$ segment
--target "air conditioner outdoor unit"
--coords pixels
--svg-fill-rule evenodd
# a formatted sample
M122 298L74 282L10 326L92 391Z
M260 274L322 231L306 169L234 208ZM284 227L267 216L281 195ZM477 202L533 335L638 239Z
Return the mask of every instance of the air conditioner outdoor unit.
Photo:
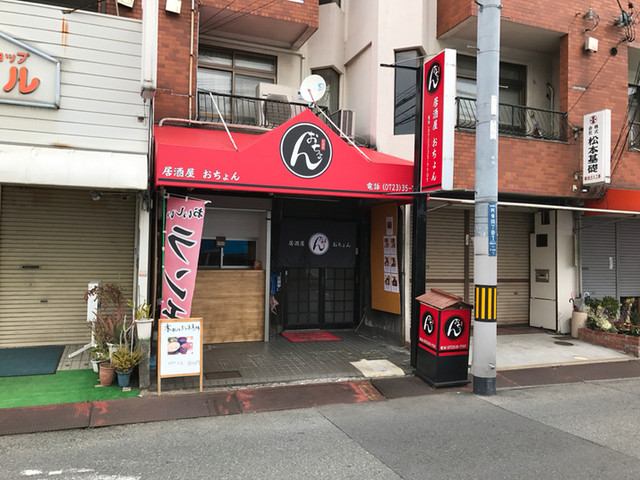
M339 131L332 127L332 128L337 134L344 138L345 137L353 140L355 135L354 131L355 129L355 112L351 110L339 110L329 115L331 120L339 129Z

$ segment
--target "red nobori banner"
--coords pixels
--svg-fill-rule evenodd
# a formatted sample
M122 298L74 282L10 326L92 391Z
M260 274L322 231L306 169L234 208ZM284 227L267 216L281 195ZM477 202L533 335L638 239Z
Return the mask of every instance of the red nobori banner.
M422 116L422 133L421 160L417 166L420 170L420 180L419 191L451 190L453 185L454 138L455 120L456 68L456 50L445 49L424 65Z
M200 200L186 199L173 196L169 196L166 203L165 222L165 236L162 299L160 318L189 318L195 282L205 211L205 202Z

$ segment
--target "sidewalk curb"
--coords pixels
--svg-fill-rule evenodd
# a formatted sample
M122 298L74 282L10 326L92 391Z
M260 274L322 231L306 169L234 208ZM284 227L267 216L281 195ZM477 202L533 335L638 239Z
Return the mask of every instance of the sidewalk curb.
M272 386L200 393L179 393L111 400L0 409L0 435L9 435L94 427L99 427L172 420L316 407L333 404L350 404L458 391L472 393L472 385L436 389L414 376L406 376L352 381ZM498 390L614 379L640 378L640 360L629 360L612 362L553 366L497 371L496 382Z

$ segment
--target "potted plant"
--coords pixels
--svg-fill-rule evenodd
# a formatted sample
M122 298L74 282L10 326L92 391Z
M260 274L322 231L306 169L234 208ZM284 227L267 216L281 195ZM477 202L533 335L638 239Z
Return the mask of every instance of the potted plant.
M96 343L89 351L94 372L99 374L99 365L109 359L109 353L107 345L104 343Z
M104 362L100 363L99 368L99 381L101 386L109 386L112 384L115 377L115 368L109 361Z
M95 296L98 301L98 307L95 313L96 319L93 326L94 332L94 343L104 343L111 346L111 351L115 350L115 346L119 344L121 340L122 333L125 328L126 318L124 314L125 310L125 302L124 295L118 285L108 283L97 285L85 293L85 302L90 296Z
M129 385L130 377L133 368L142 362L142 353L140 349L136 348L130 348L126 345L121 345L111 356L111 362L115 368L115 371L118 378L118 385L121 387L126 387Z
M153 321L150 317L151 305L145 302L136 306L131 299L127 303L133 310L133 317L135 321L138 338L142 340L148 340L151 336Z

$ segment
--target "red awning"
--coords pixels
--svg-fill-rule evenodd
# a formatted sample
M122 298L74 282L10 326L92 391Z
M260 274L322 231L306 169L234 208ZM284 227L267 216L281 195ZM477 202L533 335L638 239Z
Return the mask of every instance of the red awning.
M155 144L155 185L204 188L219 190L254 191L354 197L387 197L413 191L413 162L365 148L356 149L338 136L309 110L305 111L275 129L263 134L232 133L237 152L225 131L169 126L156 126L154 130Z
M636 190L628 190L609 188L603 198L595 200L585 200L585 208L602 209L619 212L625 211L630 212L640 212L640 191ZM607 212L592 212L586 211L584 215L596 215Z

